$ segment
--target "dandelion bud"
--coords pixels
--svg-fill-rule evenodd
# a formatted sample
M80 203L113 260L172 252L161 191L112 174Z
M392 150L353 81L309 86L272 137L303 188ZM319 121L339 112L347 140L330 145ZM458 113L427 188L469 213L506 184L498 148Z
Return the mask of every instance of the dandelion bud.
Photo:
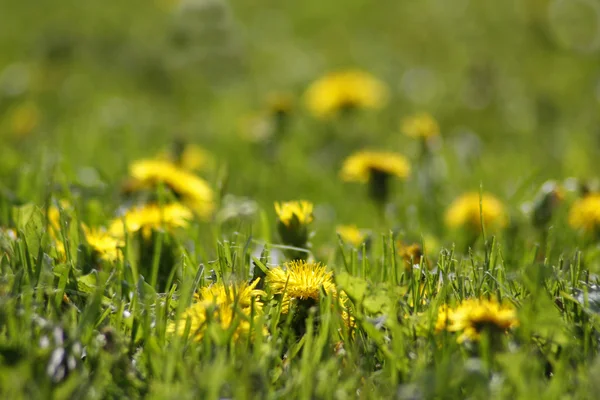
M536 228L541 229L545 228L550 222L555 211L564 198L564 194L562 189L555 181L547 181L542 187L537 197L533 207L532 222Z
M278 231L282 241L286 245L303 248L307 248L309 235L308 225L313 221L313 204L307 201L291 201L289 202L275 203L275 209L278 219Z

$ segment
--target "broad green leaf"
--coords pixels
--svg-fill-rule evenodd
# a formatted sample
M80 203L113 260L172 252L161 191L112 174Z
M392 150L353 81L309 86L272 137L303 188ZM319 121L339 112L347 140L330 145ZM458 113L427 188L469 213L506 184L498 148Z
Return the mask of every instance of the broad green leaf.
M39 251L41 241L44 231L44 216L41 210L33 204L27 204L13 209L13 217L16 222L18 231L22 233L26 242L31 255L36 257Z
M84 293L89 294L93 293L96 289L97 283L97 274L93 272L82 276L77 279L77 287L79 291Z

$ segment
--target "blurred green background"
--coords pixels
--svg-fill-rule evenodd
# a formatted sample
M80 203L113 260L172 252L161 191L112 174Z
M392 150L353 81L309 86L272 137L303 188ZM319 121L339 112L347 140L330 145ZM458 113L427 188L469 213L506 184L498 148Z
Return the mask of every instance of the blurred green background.
M545 178L592 177L598 167L600 79L600 3L594 0L537 0L494 2L459 0L387 1L373 2L363 0L282 2L276 1L167 0L116 2L2 0L0 18L0 124L3 143L0 164L4 185L28 200L58 174L68 182L82 175L81 168L94 167L103 182L117 183L125 173L131 159L151 157L178 137L199 144L215 154L219 167L207 178L216 183L226 168L228 192L257 198L266 205L277 199L306 197L317 202L330 201L344 217L355 217L355 207L343 205L363 192L361 188L341 184L337 178L341 157L362 147L392 149L411 156L418 149L399 133L399 119L416 111L428 111L439 120L444 140L441 150L448 170L448 200L463 191L484 187L505 199L529 195ZM385 81L391 92L391 102L383 111L363 113L346 126L337 127L335 140L323 133L328 129L307 114L301 96L309 82L328 72L351 67L363 68ZM292 128L279 148L279 160L274 162L240 137L244 117L260 111L269 95L275 92L291 93L295 98ZM19 108L25 122L16 123ZM406 202L414 200L407 189Z

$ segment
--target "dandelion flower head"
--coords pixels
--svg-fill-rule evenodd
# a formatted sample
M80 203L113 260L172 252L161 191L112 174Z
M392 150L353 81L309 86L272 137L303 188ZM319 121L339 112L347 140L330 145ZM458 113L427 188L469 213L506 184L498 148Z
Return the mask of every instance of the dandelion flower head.
M197 171L202 169L213 163L213 159L210 153L202 147L196 144L186 144L179 155L178 160L178 164L184 169L190 171Z
M380 81L369 73L359 70L347 70L328 74L314 82L309 87L305 95L306 104L309 110L318 118L329 118L335 116L342 110L355 109L380 109L387 103L388 97L388 91L385 85Z
M143 185L151 187L160 183L163 183L192 208L202 216L207 217L212 213L214 207L213 202L213 192L209 185L202 179L190 172L179 167L170 161L164 160L141 160L131 164L130 171L131 176Z
M275 210L279 220L283 224L287 227L291 226L295 220L301 225L309 225L313 220L313 205L311 202L302 200L303 201L277 202L275 204Z
M331 293L336 294L336 288L333 279L333 273L327 270L326 266L319 263L300 261L293 261L285 264L285 269L281 267L272 268L267 273L266 281L274 294L283 294L282 308L282 312L286 313L289 308L289 302L293 299L299 299L304 300L311 299L318 302L320 298L321 288L327 293Z
M407 159L401 155L396 153L390 152L361 151L351 155L344 161L341 172L342 179L346 181L355 181L364 183L368 182L373 172L380 173L402 179L407 178L410 173L410 165Z
M404 262L407 269L411 269L413 265L417 265L421 262L421 258L424 253L421 244L417 243L406 244L399 241L397 245L397 249L398 253Z
M340 225L336 227L336 233L340 236L343 241L352 245L356 247L363 244L367 238L367 234L356 227L356 225Z
M144 237L150 237L152 230L165 229L171 229L183 227L188 227L189 221L193 218L193 214L190 209L183 205L178 203L175 203L162 206L155 204L151 204L128 210L125 214L122 219L117 219L112 222L109 229L110 234L116 237L124 237L124 230L123 221L128 232L133 233L141 230Z
M498 199L491 195L484 193L480 199L480 194L476 192L471 192L463 195L454 200L447 209L445 216L446 224L451 228L465 227L479 231L481 228L481 221L482 217L486 228L502 228L507 225L508 219L504 206Z
M436 325L438 331L445 329L451 332L461 332L456 341L460 343L466 341L476 341L480 339L481 332L487 329L491 329L502 332L519 325L515 308L510 305L503 305L494 300L478 299L465 299L456 308L451 309L446 306L440 308Z
M201 341L205 334L209 321L217 323L224 330L229 330L236 321L237 323L233 336L235 340L251 334L252 316L253 310L255 319L261 314L262 304L260 297L266 295L263 291L256 289L259 279L249 284L245 283L225 284L219 282L205 288L201 289L199 299L184 311L178 322L171 322L167 328L167 332L181 336L185 334L188 319L190 325L189 336L196 341ZM254 309L251 307L254 302Z
M238 307L245 309L251 307L254 300L255 304L255 309L258 310L262 309L262 303L256 299L267 294L263 291L255 288L261 279L257 279L248 285L246 282L226 285L222 283L217 283L201 289L199 295L200 299L207 302L217 304L231 304L236 303Z
M402 120L401 125L401 131L406 135L413 138L417 138L430 139L439 136L440 130L438 123L429 113L418 113Z
M571 227L575 229L580 229L586 232L592 233L597 231L600 226L600 193L591 193L576 200L571 207L568 217L568 222Z
M109 261L114 261L118 259L120 254L119 248L124 246L124 240L116 238L106 231L96 228L89 228L83 225L83 231L87 242L90 247L99 254L100 257Z

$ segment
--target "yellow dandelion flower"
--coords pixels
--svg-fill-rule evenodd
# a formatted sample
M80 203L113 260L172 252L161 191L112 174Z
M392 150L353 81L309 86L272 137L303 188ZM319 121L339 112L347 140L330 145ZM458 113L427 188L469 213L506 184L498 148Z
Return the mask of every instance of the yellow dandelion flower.
M486 228L502 228L506 226L508 222L508 218L503 205L499 200L490 194L483 193L480 200L480 194L476 192L464 194L453 201L448 208L446 212L445 219L446 224L451 228L465 227L478 232L481 230L481 220L482 216Z
M307 90L305 94L305 101L308 108L317 118L327 118L335 116L342 110L355 109L380 109L387 103L388 97L388 91L385 85L369 73L358 70L349 70L329 74L312 83Z
M356 247L360 246L364 243L367 238L367 234L356 227L356 225L340 225L336 227L336 233L340 236L343 241L352 245Z
M187 144L182 141L175 141L169 149L166 149L157 154L156 160L171 162L176 166L188 171L198 171L207 167L214 162L210 153L202 147L196 144Z
M226 286L220 282L207 287L203 287L200 291L199 298L205 301L212 303L221 304L236 303L239 308L251 308L253 299L262 296L266 296L265 292L256 288L260 280L260 277L250 284L244 282ZM262 310L262 302L255 302L255 310Z
M62 262L66 261L67 256L66 249L64 242L60 240L56 240L54 244L54 246L56 254L57 259Z
M235 321L237 323L233 336L235 340L250 334L252 311L252 305L254 301L254 319L261 315L262 305L260 297L266 294L262 291L256 289L259 279L249 284L245 283L230 284L216 283L209 287L201 289L199 299L185 310L177 322L171 322L167 327L167 333L176 334L180 336L185 334L186 326L188 319L190 324L189 336L196 341L201 341L210 322L216 323L224 330L229 330Z
M304 300L311 299L318 302L320 298L320 291L322 287L326 293L331 293L336 294L336 288L333 279L333 273L327 270L326 266L317 263L302 261L293 261L285 264L285 269L278 267L270 269L267 273L266 281L274 294L283 294L282 307L282 312L287 313L289 309L289 304L292 299L297 299Z
M445 304L439 308L436 322L435 329L438 332L445 330L450 326L454 311Z
M214 208L213 199L213 192L209 185L202 179L195 175L177 166L171 162L163 160L141 160L132 164L130 168L130 173L132 177L144 185L149 186L153 186L159 183L163 183L168 187L197 213L202 217L209 217Z
M308 226L313 220L313 204L307 201L289 201L291 202L275 203L275 210L278 217L278 222L277 227L279 235L283 243L287 245L304 249L308 248L309 232ZM290 259L305 258L309 254L301 251L289 249L285 251Z
M390 152L361 151L351 155L344 161L341 172L342 179L346 181L355 181L365 183L372 179L372 174L382 174L388 176L394 176L403 179L407 178L410 173L410 165L407 159L401 155L396 153Z
M460 343L467 341L476 341L480 339L481 334L484 330L489 329L500 332L504 332L519 325L517 317L516 311L512 305L503 305L494 300L478 299L466 299L454 309L449 309L445 306L440 309L436 326L437 331L445 329L451 332L461 332L456 341Z
M187 144L183 149L183 150L179 156L179 162L180 167L189 171L198 171L204 168L212 163L212 157L210 153L200 146L196 144Z
M124 225L128 232L133 233L141 230L144 237L150 237L152 230L165 229L172 229L182 227L187 227L193 215L190 209L181 204L176 203L165 205L163 208L156 204L151 204L129 210L125 214L122 219L117 219L113 221L109 228L109 233L115 237L124 237Z
M412 269L413 265L417 265L421 262L421 258L424 254L421 244L417 243L406 244L398 240L397 249L398 253L403 260L405 265L405 269L409 270Z
M401 131L406 135L413 138L417 138L430 139L439 136L440 130L438 123L429 113L419 113L403 119L401 123Z
M339 304L341 311L341 316L345 326L347 328L352 330L356 327L356 323L355 319L352 315L350 308L347 303L348 303L349 299L347 295L344 291L340 291L338 297Z
M301 225L309 225L313 220L313 204L310 202L302 200L303 201L277 202L275 204L275 210L279 220L283 224L287 227L292 226L295 222Z
M58 238L60 235L60 228L61 224L60 217L60 211L58 207L54 206L50 206L47 213L48 217L48 221L51 235L55 238Z
M120 253L119 249L124 246L124 241L121 239L117 239L106 231L95 228L90 228L83 226L83 231L85 235L85 238L88 244L100 257L109 261L115 261L120 257Z
M19 137L23 137L28 135L38 126L40 118L40 113L38 108L34 102L25 102L12 109L9 117L10 129L14 136Z
M61 212L67 212L72 211L71 205L68 201L63 199L64 200L60 200L55 204L53 204L48 207L47 215L48 219L50 236L55 240L62 240L61 231Z
M600 194L596 193L591 193L575 201L571 207L568 217L568 224L575 229L582 229L584 232L593 233L597 232L600 225Z

